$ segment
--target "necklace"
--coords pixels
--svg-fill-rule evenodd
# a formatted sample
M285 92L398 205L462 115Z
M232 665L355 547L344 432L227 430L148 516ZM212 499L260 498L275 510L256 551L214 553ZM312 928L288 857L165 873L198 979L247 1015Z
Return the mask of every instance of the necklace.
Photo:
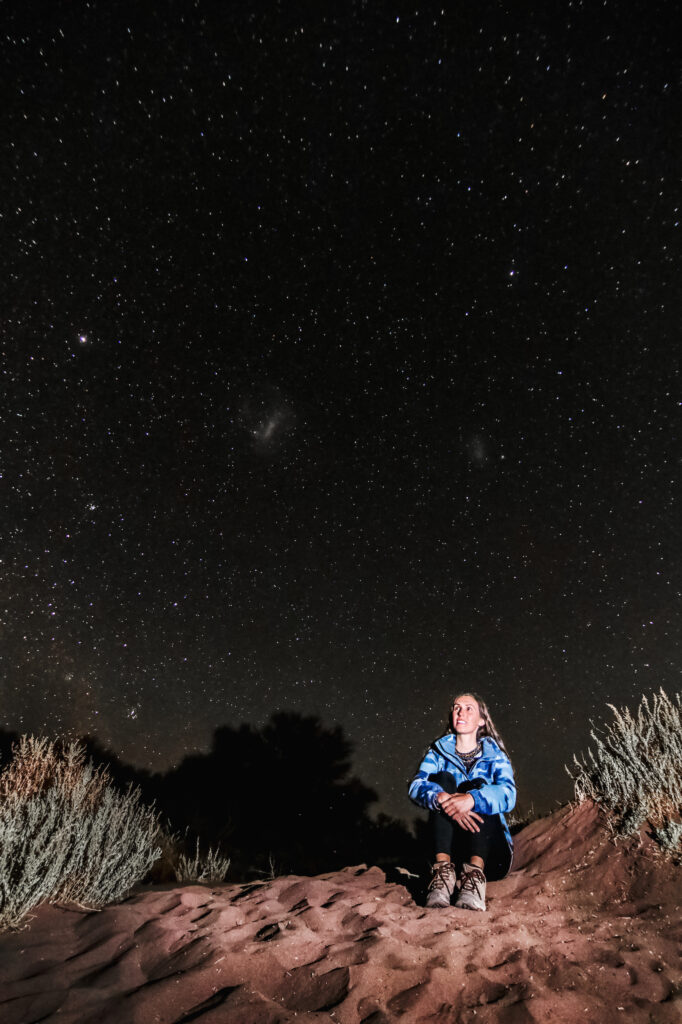
M481 756L482 750L481 743L479 742L473 751L465 753L458 753L461 759L468 768L471 764Z

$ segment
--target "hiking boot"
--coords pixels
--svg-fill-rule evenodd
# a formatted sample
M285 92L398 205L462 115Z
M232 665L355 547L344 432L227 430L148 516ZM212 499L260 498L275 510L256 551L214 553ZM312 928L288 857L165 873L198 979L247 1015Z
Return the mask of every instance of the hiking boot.
M486 878L484 873L480 868L464 863L460 883L460 890L455 904L456 908L480 911L486 911L485 897L486 893Z
M431 908L440 908L449 907L456 882L456 872L454 866L451 862L437 862L433 867L432 878L428 888L426 907Z

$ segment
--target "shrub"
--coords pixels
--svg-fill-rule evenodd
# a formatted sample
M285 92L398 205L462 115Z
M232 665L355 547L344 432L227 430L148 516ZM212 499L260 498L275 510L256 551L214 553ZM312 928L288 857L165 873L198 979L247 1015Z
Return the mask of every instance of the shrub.
M529 806L523 806L518 800L513 811L507 816L507 822L511 834L515 835L538 818L539 814L535 810L534 804L532 801Z
M95 909L125 895L149 870L159 854L157 814L141 803L139 791L131 788L120 794L111 784L107 771L85 762L85 751L78 742L61 746L49 740L23 736L14 749L14 758L0 777L0 927L16 927L27 912L43 902L72 901Z
M224 881L230 866L230 859L221 856L218 850L214 851L210 846L206 854L200 854L200 842L197 838L195 855L191 858L183 853L179 856L175 870L176 880L181 883L205 882L210 883L219 883Z
M667 852L678 850L682 841L682 826L674 820L682 818L682 697L679 693L671 699L662 689L649 700L645 695L634 715L627 708L619 709L609 704L616 720L605 729L591 732L596 748L580 759L574 756L574 770L566 768L574 781L575 795L578 802L591 798L614 813L610 823L615 833L622 836L632 835L647 821L652 825L654 837Z

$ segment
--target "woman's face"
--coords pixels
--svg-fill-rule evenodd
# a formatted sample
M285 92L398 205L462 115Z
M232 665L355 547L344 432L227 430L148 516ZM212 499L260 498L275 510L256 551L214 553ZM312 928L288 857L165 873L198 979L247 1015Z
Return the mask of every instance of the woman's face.
M454 703L452 713L452 724L456 734L461 735L475 734L479 728L485 724L480 712L479 705L473 696L465 694L457 698Z

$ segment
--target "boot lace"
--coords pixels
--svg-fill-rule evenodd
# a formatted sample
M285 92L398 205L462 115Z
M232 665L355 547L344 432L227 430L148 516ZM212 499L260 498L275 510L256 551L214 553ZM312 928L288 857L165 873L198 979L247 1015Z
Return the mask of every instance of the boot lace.
M452 864L447 862L434 868L433 877L428 887L429 891L437 889L443 889L447 891L452 874L454 870Z
M479 895L479 886L484 885L486 881L484 873L479 868L474 868L462 874L461 885L461 892L469 891Z

